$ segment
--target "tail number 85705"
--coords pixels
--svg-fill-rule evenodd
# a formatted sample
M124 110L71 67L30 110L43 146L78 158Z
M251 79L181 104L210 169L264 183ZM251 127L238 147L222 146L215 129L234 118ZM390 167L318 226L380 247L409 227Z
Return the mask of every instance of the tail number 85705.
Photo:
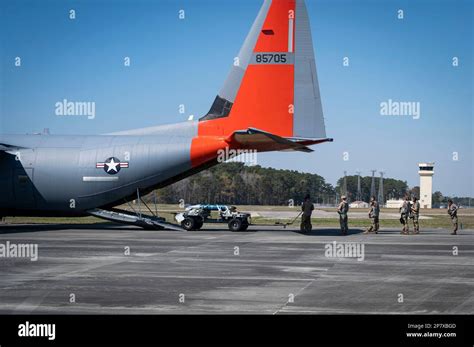
M287 61L287 57L285 53L279 53L275 54L269 53L266 53L262 54L256 54L255 59L256 63L264 63L262 64L269 63L286 63Z

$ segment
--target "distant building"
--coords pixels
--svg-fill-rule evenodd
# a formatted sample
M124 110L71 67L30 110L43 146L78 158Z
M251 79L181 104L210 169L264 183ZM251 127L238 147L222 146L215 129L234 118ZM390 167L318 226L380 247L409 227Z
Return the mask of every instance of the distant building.
M419 163L419 170L418 172L420 176L420 208L432 208L432 179L434 172L434 163Z
M362 201L353 201L355 202L351 202L349 205L350 208L368 208L369 206L370 205L366 202Z
M390 199L386 201L386 208L394 208L399 209L403 204L404 200L402 199Z

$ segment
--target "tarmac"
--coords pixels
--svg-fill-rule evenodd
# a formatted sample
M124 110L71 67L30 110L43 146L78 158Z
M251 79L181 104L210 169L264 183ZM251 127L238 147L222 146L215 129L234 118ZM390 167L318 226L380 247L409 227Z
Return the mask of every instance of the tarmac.
M0 314L228 314L232 313L273 314L474 314L474 230L461 230L459 235L453 236L445 229L422 230L420 235L400 235L399 230L382 228L378 235L363 235L361 229L351 229L348 236L341 236L338 230L329 228L316 229L306 235L293 228L251 226L247 232L233 233L219 225L205 226L203 230L190 232L144 230L137 228L104 223L89 225L62 224L58 225L0 225L0 245L38 244L38 259L7 257L0 258ZM356 247L358 257L350 257L350 253L328 253L335 242Z

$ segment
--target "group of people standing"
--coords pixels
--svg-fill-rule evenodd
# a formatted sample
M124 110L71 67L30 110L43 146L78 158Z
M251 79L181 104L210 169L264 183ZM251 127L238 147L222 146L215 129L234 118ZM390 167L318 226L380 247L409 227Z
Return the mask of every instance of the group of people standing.
M401 233L407 235L410 233L409 226L409 220L412 219L414 228L414 234L419 234L419 220L420 204L417 198L413 197L411 203L408 195L406 195L400 210L401 216L400 221L403 226ZM450 198L448 201L448 207L447 211L451 219L453 226L453 230L450 235L457 235L458 225L458 220L457 213L458 207Z
M408 195L406 195L403 203L399 210L401 214L400 221L403 227L401 234L408 235L410 231L409 230L409 222L411 218L413 220L414 234L419 234L419 215L420 205L416 197L412 197L412 203Z
M402 205L399 210L400 214L400 223L404 226L400 234L407 235L410 233L409 226L411 219L413 224L413 234L419 234L420 232L419 226L420 204L416 196L412 197L411 202L409 195L406 195ZM371 226L365 230L364 234L374 233L377 234L380 227L379 219L380 211L380 206L374 195L370 199L370 207L368 215L371 222ZM312 230L311 219L311 214L314 209L314 205L308 193L305 197L302 207L301 232L308 232ZM348 231L348 217L349 205L347 201L347 196L341 196L341 201L337 208L337 212L339 215L340 226L342 235L347 235ZM448 201L448 214L450 215L453 226L453 231L450 235L456 235L458 228L458 220L457 213L458 207L450 198Z

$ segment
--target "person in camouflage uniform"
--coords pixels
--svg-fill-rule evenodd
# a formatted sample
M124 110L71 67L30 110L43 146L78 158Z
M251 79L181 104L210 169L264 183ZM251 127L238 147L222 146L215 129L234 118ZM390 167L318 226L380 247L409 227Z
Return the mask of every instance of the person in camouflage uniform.
M308 193L305 197L301 207L302 213L300 229L302 233L308 233L312 231L311 216L314 209L314 205L310 198L309 194Z
M409 233L409 227L408 220L411 213L411 209L409 196L407 195L406 195L403 203L400 209L401 216L400 221L403 226L401 233L402 234L408 235Z
M342 197L341 195L341 201L338 207L337 211L339 214L340 225L341 229L342 235L347 235L348 231L348 214L349 206L347 202L347 197L343 195Z
M371 226L363 233L367 234L371 232L375 232L375 234L377 234L379 229L379 217L380 209L379 204L374 196L372 196L370 200L370 204L369 217L371 220Z
M414 196L412 199L411 210L411 217L413 220L414 230L414 234L419 234L419 218L420 204L417 198L417 197Z
M458 206L455 204L453 202L450 198L448 201L448 214L450 215L453 226L453 231L451 234L451 235L455 235L457 234L458 226L458 219L457 214Z

